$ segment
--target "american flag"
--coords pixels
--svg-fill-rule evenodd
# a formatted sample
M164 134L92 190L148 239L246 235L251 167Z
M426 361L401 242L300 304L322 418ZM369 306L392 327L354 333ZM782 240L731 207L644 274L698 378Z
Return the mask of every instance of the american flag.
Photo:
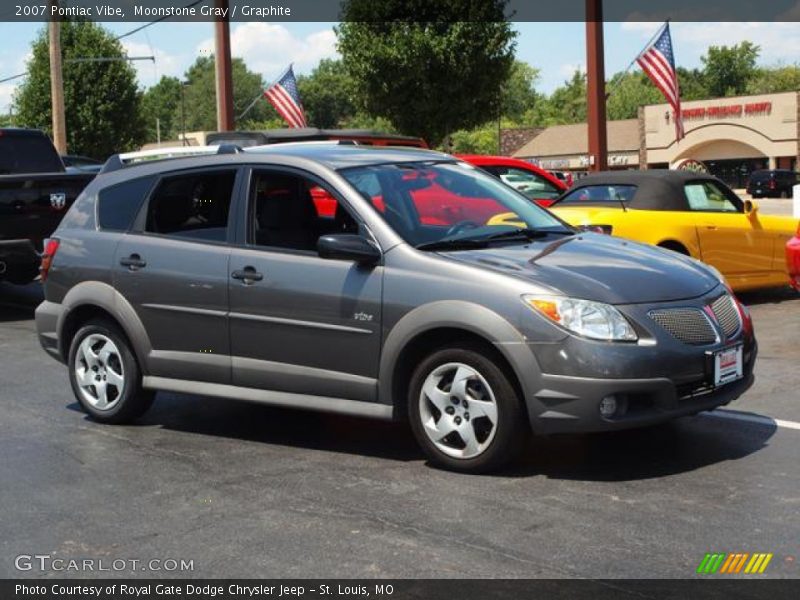
M665 23L659 35L640 54L636 60L646 74L664 95L674 112L674 121L677 141L685 136L681 111L680 91L672 47L669 23Z
M297 87L297 82L291 64L280 78L264 91L264 95L290 127L295 128L307 127L307 125L302 105Z

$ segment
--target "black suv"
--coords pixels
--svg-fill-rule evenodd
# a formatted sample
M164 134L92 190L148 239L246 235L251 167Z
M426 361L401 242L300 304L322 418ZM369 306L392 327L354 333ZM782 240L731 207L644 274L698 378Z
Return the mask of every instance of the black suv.
M793 186L800 184L800 173L789 170L777 169L779 170L764 170L754 171L750 177L747 186L747 193L754 198L766 197L783 198L791 198L793 195Z

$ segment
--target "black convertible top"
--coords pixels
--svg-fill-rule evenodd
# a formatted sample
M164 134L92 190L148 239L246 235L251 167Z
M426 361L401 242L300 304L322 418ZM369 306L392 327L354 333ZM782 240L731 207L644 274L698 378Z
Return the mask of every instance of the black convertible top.
M734 198L738 207L742 201L720 180L710 174L697 172L659 169L641 171L633 170L600 172L588 175L578 181L553 204L556 205L565 197L580 189L593 186L636 186L636 193L626 205L627 208L644 210L686 210L686 200L684 190L685 184L696 181L713 181ZM602 203L611 205L617 203L610 201Z

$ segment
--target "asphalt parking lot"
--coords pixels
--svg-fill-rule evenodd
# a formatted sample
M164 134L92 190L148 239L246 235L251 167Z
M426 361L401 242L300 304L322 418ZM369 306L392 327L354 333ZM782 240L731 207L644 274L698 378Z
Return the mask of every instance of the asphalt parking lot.
M800 577L800 469L800 295L788 290L742 296L753 314L761 350L755 385L747 395L728 408L641 431L534 439L521 462L499 475L480 477L451 474L428 467L405 426L196 397L159 394L152 410L135 426L101 426L87 419L74 402L64 368L41 352L34 334L33 311L42 294L35 283L22 289L0 284L0 532L0 577L85 576L93 573L18 572L13 564L19 554L48 554L55 558L154 559L193 560L193 572L136 574L202 577L692 577L705 552L772 552L775 556L764 577Z

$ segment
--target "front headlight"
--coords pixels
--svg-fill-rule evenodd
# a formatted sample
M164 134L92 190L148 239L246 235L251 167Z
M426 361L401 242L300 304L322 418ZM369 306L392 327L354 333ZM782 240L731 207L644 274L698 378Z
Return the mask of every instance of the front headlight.
M522 299L525 304L547 318L575 334L592 339L610 341L636 341L638 337L630 323L614 306L607 304L578 299L554 296L523 295Z

